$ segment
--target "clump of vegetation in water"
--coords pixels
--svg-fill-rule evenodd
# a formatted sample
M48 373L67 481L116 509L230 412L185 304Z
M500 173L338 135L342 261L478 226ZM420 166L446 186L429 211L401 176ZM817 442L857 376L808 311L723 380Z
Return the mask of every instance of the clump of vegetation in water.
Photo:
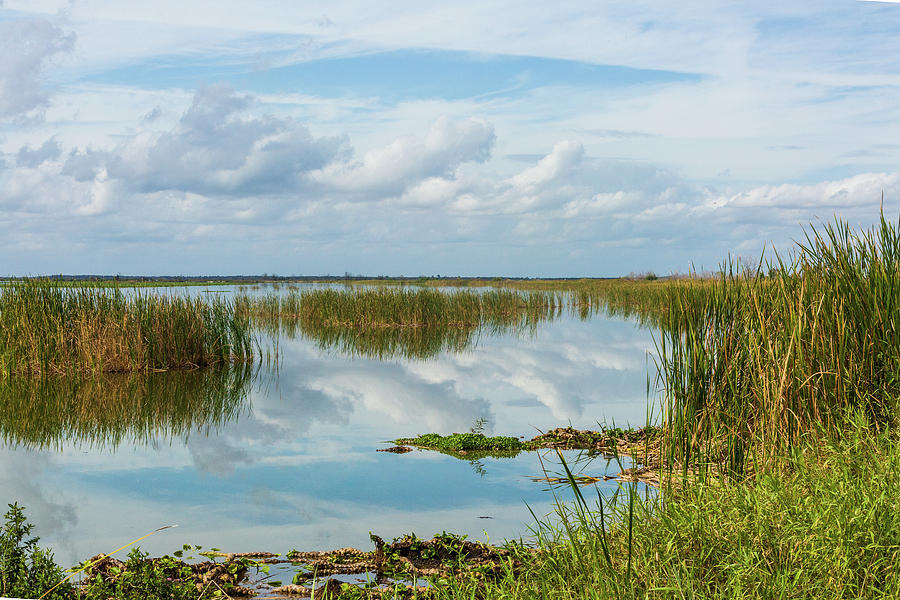
M502 571L503 564L512 558L512 544L502 547L493 546L485 543L467 541L466 536L443 532L428 540L420 539L413 533L395 539L389 544L384 543L382 539L375 535L369 535L376 547L375 556L375 569L378 576L418 575L433 576L454 573L477 573L482 577L487 574L496 575Z
M564 295L553 292L521 292L510 290L491 290L481 293L469 291L444 292L432 289L388 288L382 287L373 289L310 289L283 295L271 295L259 297L242 296L237 298L238 311L262 322L271 319L296 319L310 327L345 327L357 329L400 327L453 327L472 328L484 325L504 327L534 324L557 315L566 307L567 301Z
M496 452L517 453L525 448L524 443L515 437L503 436L488 437L480 433L468 432L466 433L455 433L445 436L434 433L423 434L414 438L403 438L393 441L399 445L407 445L452 453L482 452L487 453Z
M423 434L413 438L401 438L393 442L398 444L443 451L457 452L482 451L509 451L513 452L552 448L572 450L592 450L609 453L632 454L636 448L644 448L657 442L661 431L658 427L649 426L641 428L604 428L597 431L591 430L579 430L569 427L552 429L529 440L523 441L515 437L503 436L488 437L477 431L465 433L455 433L445 436L435 433Z
M610 427L597 430L579 430L570 426L563 428L555 428L533 438L522 445L527 449L552 448L594 450L610 453L631 454L635 447L654 441L660 433L660 428L653 426L638 428L630 428Z
M85 579L81 585L81 596L89 600L105 600L112 598L119 600L143 600L149 598L180 600L202 600L254 595L252 589L238 585L245 580L249 569L258 566L255 561L242 557L227 560L223 562L207 561L196 563L188 563L182 560L184 551L201 550L200 546L185 545L183 549L159 558L152 558L138 548L132 550L124 562L110 557L94 557L85 566Z
M224 300L208 300L170 295L146 295L136 291L127 295L118 289L62 288L47 280L26 280L13 283L0 289L0 378L15 375L37 376L187 369L251 360L253 343L248 320L237 316L231 303Z
M294 578L293 584L274 589L272 593L311 596L312 590L307 586L313 579L326 582L315 590L326 598L345 599L434 598L442 594L442 587L451 577L463 575L483 579L496 579L509 569L519 569L524 566L515 553L522 546L513 542L498 547L486 543L467 541L466 536L443 532L428 540L420 538L413 533L398 537L388 544L380 536L369 534L375 546L375 552L363 552L350 548L327 552L302 552L293 550L286 555L301 569ZM374 579L370 579L362 586L331 579L333 575L356 575L374 573ZM430 586L417 586L417 580L429 580Z

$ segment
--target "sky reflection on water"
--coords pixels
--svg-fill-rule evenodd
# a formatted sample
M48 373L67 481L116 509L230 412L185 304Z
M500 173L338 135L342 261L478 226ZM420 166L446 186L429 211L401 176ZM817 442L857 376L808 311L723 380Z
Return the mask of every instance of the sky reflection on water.
M567 317L541 325L533 336L482 336L473 349L427 360L348 358L301 337L280 340L281 360L278 372L262 372L247 386L245 408L207 431L125 440L112 448L70 439L55 450L30 449L7 442L0 450L0 488L6 501L23 503L44 544L52 546L61 562L67 564L117 547L164 524L179 523L179 529L165 531L140 544L153 553L170 552L187 542L234 551L338 548L347 545L370 549L369 530L387 539L412 531L424 537L445 530L494 541L526 535L531 521L526 502L540 515L552 512L552 495L528 477L542 475L541 455L527 452L514 459L482 459L478 465L429 451L398 455L374 452L386 440L433 431L443 433L468 431L478 419L486 419L485 433L531 437L541 430L572 424L579 428L596 428L598 423L642 425L646 422L648 354L653 348L651 333L627 322L596 317L586 322ZM600 475L607 471L606 461L598 459L584 469L587 474Z

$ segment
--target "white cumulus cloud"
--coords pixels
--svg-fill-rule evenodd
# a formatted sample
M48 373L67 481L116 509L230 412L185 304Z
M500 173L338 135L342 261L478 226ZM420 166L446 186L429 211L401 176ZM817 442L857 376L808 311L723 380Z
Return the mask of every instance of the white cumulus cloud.
M476 119L454 120L443 115L435 121L422 139L411 136L399 137L386 146L367 151L360 160L328 166L317 177L318 181L328 186L349 191L364 191L368 193L399 194L409 186L417 185L425 178L451 175L457 166L469 162L485 162L490 156L496 138L493 126L485 121Z
M205 194L238 194L295 191L301 188L309 172L320 168L340 155L345 142L341 137L315 138L305 126L292 119L278 118L270 115L252 116L247 114L253 100L250 96L237 93L228 86L218 85L201 88L197 91L190 106L173 129L162 131L142 130L109 151L84 150L70 155L63 171L80 180L93 179L101 169L106 169L109 179L118 180L134 191L147 193L165 190L175 190Z

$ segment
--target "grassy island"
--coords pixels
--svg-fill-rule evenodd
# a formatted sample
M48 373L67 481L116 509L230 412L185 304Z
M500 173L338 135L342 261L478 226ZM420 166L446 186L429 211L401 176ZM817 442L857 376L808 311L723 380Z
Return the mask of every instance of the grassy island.
M74 288L61 287L48 280L28 280L13 283L0 289L0 377L17 376L41 376L188 369L246 361L252 357L252 340L248 321L238 316L229 302L222 300L195 299L176 296L135 293L127 294L120 289Z

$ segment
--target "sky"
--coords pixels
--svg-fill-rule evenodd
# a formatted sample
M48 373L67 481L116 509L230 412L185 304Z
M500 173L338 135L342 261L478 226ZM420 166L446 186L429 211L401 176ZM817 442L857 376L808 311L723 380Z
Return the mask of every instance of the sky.
M885 215L896 222L900 210L900 3L847 0L792 2L513 1L430 3L416 1L170 0L136 3L107 0L0 0L0 276L51 274L325 274L570 277L714 270L729 257L756 261L767 247L786 254L814 228L839 218L863 228L878 220L883 192Z

